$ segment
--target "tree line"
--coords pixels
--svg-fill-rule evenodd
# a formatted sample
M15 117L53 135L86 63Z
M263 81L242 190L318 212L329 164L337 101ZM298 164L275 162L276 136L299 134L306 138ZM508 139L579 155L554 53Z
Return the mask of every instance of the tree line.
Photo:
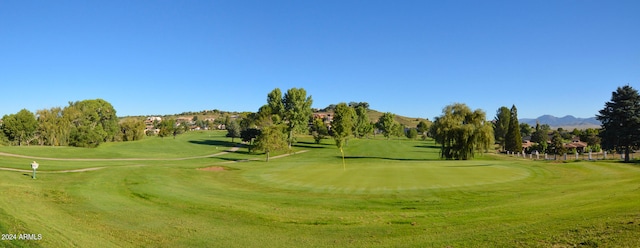
M87 147L96 147L103 142L118 141L128 141L141 139L144 135L144 121L135 119L125 119L120 123L116 115L116 111L110 103L102 99L71 102L65 108L57 107L39 110L35 114L23 108L17 113L3 116L0 128L0 138L3 144L22 146L27 145L66 146Z
M368 114L369 104L365 102L356 102L333 104L322 110L312 109L312 97L307 95L306 91L301 88L291 88L284 93L277 87L267 94L267 102L257 112L244 115L240 120L232 120L227 127L227 136L233 138L240 138L249 144L250 149L264 151L267 155L267 160L271 151L290 149L298 134L308 134L312 135L316 143L320 143L322 139L332 137L343 154L345 146L350 138L365 138L379 133L388 139L394 136L399 137L406 135L410 138L416 138L419 132L426 136L430 124L425 121L421 121L416 128L408 128L394 120L395 115L391 113L384 113L375 123L370 120ZM312 114L319 111L332 113L334 116L322 116Z
M413 129L396 122L394 114L388 112L381 115L375 123L368 118L368 102L341 103L327 107L324 111L333 111L333 117L313 115L312 99L303 88L292 88L283 93L278 87L267 94L267 102L254 113L242 113L240 118L232 120L227 117L224 121L229 137L249 142L249 148L264 151L268 155L273 151L290 149L298 134L310 133L317 144L327 137L332 137L344 158L344 148L350 138L364 138L381 133L387 139L404 136L413 139L421 134L423 138L432 137L441 147L441 157L447 159L472 159L477 152L486 152L496 143L501 150L516 153L522 152L522 137L529 136L534 144L533 150L559 154L567 152L563 142L576 136L590 144L589 150L599 150L601 145L603 149L626 153L625 159L629 159L628 154L640 144L640 97L638 91L627 85L617 89L596 118L602 122L602 129L574 130L570 132L560 129L551 131L548 125L536 124L535 128L518 122L516 106L499 108L493 121L487 121L483 110L472 110L464 104L456 103L445 107L441 116L437 117L433 123L422 121ZM34 145L96 147L103 142L140 140L145 136L145 124L142 119L128 118L119 121L112 105L103 99L70 102L65 108L57 107L39 110L35 114L23 108L18 113L3 116L0 126L0 142L9 145ZM177 135L188 130L186 123L178 123L173 119L166 119L153 125L160 130L159 137Z

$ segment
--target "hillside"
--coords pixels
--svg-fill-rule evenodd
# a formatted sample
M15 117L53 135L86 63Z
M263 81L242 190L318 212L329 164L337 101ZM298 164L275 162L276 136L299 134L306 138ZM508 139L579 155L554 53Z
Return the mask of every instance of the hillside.
M420 121L424 121L431 122L427 119L423 118L418 118L401 116L396 114L395 116L395 120L399 123L404 125L407 127L416 127ZM383 113L375 110L368 110L369 119L373 122L377 122L379 118L383 115Z

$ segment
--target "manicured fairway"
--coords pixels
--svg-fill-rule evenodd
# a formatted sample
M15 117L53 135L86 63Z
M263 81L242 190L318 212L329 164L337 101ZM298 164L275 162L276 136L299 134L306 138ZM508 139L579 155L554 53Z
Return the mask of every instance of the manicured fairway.
M133 143L111 144L91 150L78 150L71 148L28 148L0 147L0 151L45 158L39 161L43 170L34 181L27 172L0 171L0 232L4 234L42 234L42 240L0 241L0 247L362 247L635 247L640 246L640 166L609 161L561 163L523 160L487 154L471 161L438 161L438 151L432 142L400 140L351 140L346 151L346 170L342 164L340 154L330 140L316 146L303 137L295 150L304 152L266 162L263 155L246 154L246 147L234 153L218 154L235 146L220 132L193 132L174 139L149 139ZM33 159L0 156L0 167L26 169ZM96 167L102 169L76 173L52 173L61 170ZM196 169L221 165L225 171L205 171ZM140 158L135 160L103 160L111 157L121 159ZM258 161L228 163L248 159L262 159ZM99 160L79 161L72 158L90 158Z

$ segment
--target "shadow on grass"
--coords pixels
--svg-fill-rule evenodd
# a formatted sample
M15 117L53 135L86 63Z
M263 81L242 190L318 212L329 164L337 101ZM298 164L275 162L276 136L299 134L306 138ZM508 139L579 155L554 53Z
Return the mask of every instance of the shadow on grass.
M244 147L245 145L240 144L233 142L228 141L212 140L190 140L189 142L193 144L206 145L212 146L231 147L237 146Z
M403 161L440 161L440 159L425 159L405 158L389 158L385 157L367 156L346 156L343 158L351 160L364 159L377 159L384 160ZM337 158L342 159L342 157L340 156L334 156Z
M244 158L233 158L225 157L227 158L223 157L211 157L213 158L226 161L241 162L246 162L250 161L250 159Z
M420 148L425 148L436 149L440 149L441 147L442 146L434 145L417 145L413 147Z
M326 148L329 146L325 144L317 144L313 142L297 142L292 145L295 147L308 148L315 149Z
M493 164L483 164L479 165L463 165L451 166L447 166L445 167L457 168L480 167L484 167L493 166Z

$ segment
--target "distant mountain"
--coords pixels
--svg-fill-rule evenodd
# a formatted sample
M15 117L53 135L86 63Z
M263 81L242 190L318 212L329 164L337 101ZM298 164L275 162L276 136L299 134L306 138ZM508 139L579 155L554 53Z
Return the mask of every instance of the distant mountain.
M549 115L544 115L534 119L524 118L519 120L520 123L526 123L531 126L535 127L537 121L541 124L546 124L553 128L557 128L561 127L565 129L571 129L576 128L580 129L593 128L599 128L601 124L595 117L587 118L577 118L573 116L569 115L562 117L557 117Z

